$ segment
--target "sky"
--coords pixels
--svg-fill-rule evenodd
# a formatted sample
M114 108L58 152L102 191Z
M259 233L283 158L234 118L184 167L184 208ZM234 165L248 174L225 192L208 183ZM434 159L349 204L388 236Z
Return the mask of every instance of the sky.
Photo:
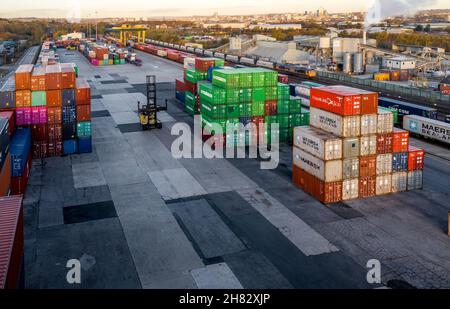
M174 0L165 1L147 0L134 0L130 1L118 0L27 0L5 1L1 0L0 5L0 17L10 18L15 17L57 17L61 18L112 17L137 17L172 16L210 15L216 11L223 15L248 15L262 13L274 13L295 12L314 11L322 7L329 12L365 11L375 0L316 0L312 1L298 0ZM448 0L431 0L432 3L422 9L434 8L450 8ZM399 0L407 2L409 0Z

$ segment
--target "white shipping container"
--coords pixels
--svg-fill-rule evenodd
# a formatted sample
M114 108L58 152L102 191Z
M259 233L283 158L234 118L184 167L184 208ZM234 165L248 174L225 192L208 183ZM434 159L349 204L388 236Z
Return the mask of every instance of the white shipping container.
M377 114L369 114L367 115L361 115L361 135L367 135L376 134L377 132Z
M167 57L167 51L163 50L157 50L157 55L161 57Z
M310 91L311 87L309 86L300 84L295 86L295 95L298 96L302 96L308 98L310 98Z
M342 199L345 200L355 199L358 198L359 192L359 178L355 178L351 179L347 179L343 181L342 192Z
M392 174L392 192L399 192L406 191L407 187L407 178L408 180L407 172L398 172Z
M360 141L360 155L362 156L375 155L377 150L377 136L375 135L368 135L366 136L361 136Z
M389 153L387 154L381 154L377 155L376 164L376 175L392 174L392 155L393 154Z
M392 175L388 174L390 175L385 175L377 176L376 179L376 195L382 195L386 194L391 193L392 187Z
M324 161L302 150L297 147L293 147L293 161L295 165L301 168L312 175L325 182L333 182L342 180L342 160L338 160Z
M187 69L195 69L195 58L190 57L186 57L185 59L184 57L184 68Z
M359 178L359 169L360 165L359 158L351 158L347 159L343 159L343 179Z
M342 139L339 138L331 134L315 128L307 126L303 126L299 127L294 127L294 145L307 152L325 161L338 159L342 159Z
M343 158L347 158L358 157L360 154L360 141L358 137L350 137L348 138L344 138L343 141Z
M422 189L423 185L423 179L422 181L423 175L423 171L421 170L414 170L416 171L412 171L408 172L408 179L407 190L413 190Z
M310 110L310 124L315 127L334 134L341 137L356 137L360 135L360 116L349 116L343 117L339 115L328 112L317 108L311 107Z
M403 128L408 131L436 140L446 143L448 146L450 143L450 123L445 123L445 122L414 115L405 115L403 119Z
M393 113L385 110L380 110L379 108L378 112L377 123L377 133L380 134L391 133L393 129L394 123L394 117Z
M301 103L302 107L308 108L309 110L310 106L310 99L305 97L301 97Z

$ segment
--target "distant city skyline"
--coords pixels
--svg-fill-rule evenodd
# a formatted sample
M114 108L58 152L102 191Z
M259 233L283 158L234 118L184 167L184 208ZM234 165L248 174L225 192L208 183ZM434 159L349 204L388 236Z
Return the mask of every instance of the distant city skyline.
M350 0L333 1L329 0L304 1L294 0L215 0L207 2L203 0L191 0L187 1L173 0L169 2L137 0L127 2L112 0L63 0L59 1L49 0L20 0L15 2L5 1L0 2L0 17L5 18L33 17L42 18L87 18L128 17L132 18L164 16L169 17L201 15L211 15L217 11L221 15L242 15L278 13L302 13L306 11L315 11L321 8L333 13L352 12L360 12L366 10L375 0L354 1ZM419 9L449 9L448 0L433 0L429 5Z

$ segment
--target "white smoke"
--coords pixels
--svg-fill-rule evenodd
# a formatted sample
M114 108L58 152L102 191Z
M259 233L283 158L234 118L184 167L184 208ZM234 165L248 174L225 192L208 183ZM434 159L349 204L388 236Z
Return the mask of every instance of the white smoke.
M375 0L372 6L368 10L365 17L365 25L366 29L372 25L377 24L390 17L399 16L412 15L425 8L435 4L438 0Z
M71 23L79 23L81 20L81 7L80 0L66 0L66 20Z

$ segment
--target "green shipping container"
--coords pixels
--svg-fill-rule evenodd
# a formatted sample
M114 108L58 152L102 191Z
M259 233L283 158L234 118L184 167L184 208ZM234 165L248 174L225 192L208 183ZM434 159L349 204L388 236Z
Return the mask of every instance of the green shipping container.
M226 104L226 90L222 88L215 86L210 83L202 83L199 90L200 96L200 100L203 101L203 100L214 104Z
M280 99L277 103L277 113L280 114L289 114L290 112L290 102L289 100L285 101L287 100L280 101Z
M276 87L278 83L278 72L271 70L266 69L264 73L265 77L265 86L268 87Z
M36 106L45 106L46 104L46 91L34 91L32 92L31 101L31 106L35 107Z
M259 70L252 70L252 83L253 87L264 87L265 85L265 73Z
M187 104L191 104L189 105L195 106L195 95L192 93L188 91L186 91L185 94L185 103Z
M187 69L185 75L185 79L190 82L193 83L197 83L198 79L197 78L197 74L195 70Z
M200 113L205 116L211 119L226 119L227 117L227 105L217 105L209 102L201 101L200 106Z
M214 66L219 67L223 67L224 65L224 61L223 59L215 58L214 59Z
M245 69L240 69L239 82L239 87L242 88L249 88L253 87L252 80L253 73L249 70Z
M301 114L293 114L289 115L289 122L288 126L291 128L297 127L298 126L302 126L309 125L309 113L303 113Z
M226 103L228 104L239 103L240 101L240 89L226 89Z
M265 101L266 99L266 89L263 87L256 87L258 88L253 88L252 95L252 101Z
M251 88L244 88L239 90L239 102L243 103L252 102L253 100L253 89Z
M120 64L120 59L114 59L114 64L116 65Z
M125 64L126 63L125 59L120 59L120 64Z
M240 117L240 113L239 104L228 104L227 106L226 104L227 112L227 118L238 118Z
M185 103L184 108L186 112L190 115L194 115L196 114L195 107L195 101L193 102L189 101L185 101Z
M378 106L378 110L381 111L385 111L394 113L393 114L393 119L394 123L398 123L398 110L393 109L389 108L385 108L385 107Z
M209 133L220 134L225 134L227 129L227 125L238 123L239 119L213 119L207 116L202 116L202 125L205 130ZM215 124L216 124L220 127L218 129ZM219 131L216 130L221 130Z
M270 101L277 100L277 87L265 87L265 100Z
M289 126L290 120L290 116L289 114L286 114L282 115L277 115L278 125L279 123L280 128L288 128Z
M85 121L87 122L78 122L77 125L77 136L80 137L87 137L91 136L91 122L89 121Z
M252 116L264 116L265 110L265 106L264 101L260 102L253 102L251 103L252 109L251 107L252 113L251 117Z
M219 70L214 70L212 74L212 83L217 86L228 89L231 88L239 88L239 76L240 78L239 70L235 69L217 69Z
M110 64L109 63L109 60L103 60L103 64L106 65Z
M74 63L71 64L73 65L76 76L77 78L78 76L79 70L77 65Z
M290 96L290 90L289 85L281 83L278 83L277 89L278 93L278 100L289 100Z
M289 113L292 114L301 113L301 98L299 97L290 96L289 103Z
M250 103L240 103L239 106L239 116L242 117L250 117L252 114L252 104Z
M265 116L264 118L264 122L268 124L269 125L273 123L278 123L278 116L276 115L273 115L269 116Z

